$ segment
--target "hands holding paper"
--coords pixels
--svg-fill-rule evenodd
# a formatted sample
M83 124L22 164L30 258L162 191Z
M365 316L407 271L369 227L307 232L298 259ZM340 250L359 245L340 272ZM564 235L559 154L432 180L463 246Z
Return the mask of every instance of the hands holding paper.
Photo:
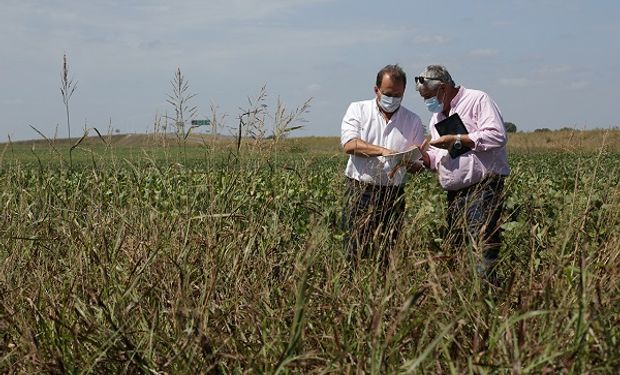
M424 169L424 165L428 165L428 155L426 151L428 147L428 140L425 139L422 145L412 147L412 148L402 153L395 153L384 156L401 157L395 162L397 163L388 174L388 178L392 179L399 169L404 166L409 173L416 173Z

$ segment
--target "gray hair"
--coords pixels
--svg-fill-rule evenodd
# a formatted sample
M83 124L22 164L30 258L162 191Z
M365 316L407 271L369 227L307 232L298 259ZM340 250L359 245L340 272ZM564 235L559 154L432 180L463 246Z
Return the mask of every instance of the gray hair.
M441 65L429 65L420 75L421 77L430 78L436 78L432 80L427 80L421 85L418 82L416 86L419 91L420 86L426 87L431 90L436 90L441 83L445 83L450 85L454 88L456 86L451 76L445 67Z

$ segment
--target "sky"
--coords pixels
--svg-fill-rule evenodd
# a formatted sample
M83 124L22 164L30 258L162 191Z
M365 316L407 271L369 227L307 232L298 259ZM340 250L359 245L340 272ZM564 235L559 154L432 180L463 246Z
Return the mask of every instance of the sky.
M189 103L198 107L198 118L210 118L213 106L222 122L219 132L230 135L240 115L265 85L267 112L273 115L278 100L291 112L311 98L302 129L292 132L293 136L339 136L342 117L350 102L372 98L376 73L387 64L399 63L411 80L402 104L420 115L426 125L430 117L412 81L428 64L444 64L458 85L487 92L499 106L505 121L515 123L520 131L567 127L580 129L607 128L620 125L615 110L617 89L620 85L620 22L620 1L537 0L407 1L327 0L186 0L181 2L153 0L69 1L0 0L0 141L34 139L44 137L67 137L65 109L60 91L63 54L67 56L70 76L78 85L69 102L72 137L82 135L85 129L96 128L103 132L152 133L155 117L173 113L173 107L166 102L177 67L183 74L194 96Z

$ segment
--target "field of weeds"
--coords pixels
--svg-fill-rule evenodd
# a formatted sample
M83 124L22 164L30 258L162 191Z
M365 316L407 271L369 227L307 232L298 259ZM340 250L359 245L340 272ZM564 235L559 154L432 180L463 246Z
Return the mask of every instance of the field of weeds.
M5 147L0 168L0 373L186 374L193 373L361 373L380 374L403 373L495 374L618 373L620 360L620 154L606 150L526 153L511 152L512 175L508 179L502 257L499 266L500 288L491 288L475 276L473 259L466 253L455 253L443 243L445 197L432 174L414 176L407 185L407 220L386 272L369 260L352 269L343 252L340 224L346 155L329 151L313 152L312 145L293 142L279 148L244 145L240 149L201 145L134 149L77 147L69 163L66 146Z

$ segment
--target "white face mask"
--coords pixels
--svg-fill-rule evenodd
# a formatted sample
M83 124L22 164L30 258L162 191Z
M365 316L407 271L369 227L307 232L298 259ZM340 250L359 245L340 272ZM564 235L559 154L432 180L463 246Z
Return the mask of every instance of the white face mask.
M388 113L392 113L396 111L399 107L401 103L402 99L402 97L392 97L382 94L381 93L380 99L378 103L381 108Z

